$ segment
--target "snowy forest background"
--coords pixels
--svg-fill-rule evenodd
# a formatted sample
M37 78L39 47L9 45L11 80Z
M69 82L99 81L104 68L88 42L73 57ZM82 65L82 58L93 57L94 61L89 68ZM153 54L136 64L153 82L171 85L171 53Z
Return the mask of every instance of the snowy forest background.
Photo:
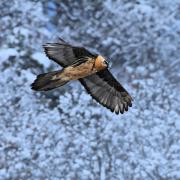
M180 0L131 0L118 0L92 1L84 0L72 1L44 0L40 1L20 0L0 0L0 139L0 180L18 179L49 179L56 180L60 179L105 180L180 180L180 41ZM55 42L59 36L71 43L81 45L95 52L103 54L107 59L113 63L111 71L132 95L134 99L132 108L124 114L117 116L95 102L78 83L72 83L51 92L43 93L32 92L30 85L38 74L60 68L43 54L42 44L49 42Z

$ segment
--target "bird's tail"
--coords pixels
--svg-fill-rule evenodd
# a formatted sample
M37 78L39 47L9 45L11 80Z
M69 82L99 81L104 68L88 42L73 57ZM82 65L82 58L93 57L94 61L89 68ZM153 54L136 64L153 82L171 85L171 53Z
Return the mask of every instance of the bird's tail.
M62 86L68 82L69 81L60 78L60 73L63 71L59 70L61 71L56 71L42 74L38 75L34 82L31 84L31 88L34 90L39 91L46 91L54 89L58 87Z

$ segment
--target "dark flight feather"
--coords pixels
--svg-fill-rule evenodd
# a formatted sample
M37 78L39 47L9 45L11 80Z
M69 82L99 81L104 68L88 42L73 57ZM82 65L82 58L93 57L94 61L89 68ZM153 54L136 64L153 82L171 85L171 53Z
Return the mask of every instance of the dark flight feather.
M72 64L77 61L77 60L81 58L81 60L85 57L95 57L97 56L91 53L83 47L79 47L73 46L60 39L59 38L60 42L56 43L47 43L44 45L43 45L45 53L46 53L47 57L63 67L66 67ZM87 59L88 58L83 59L86 61ZM81 61L82 63L85 61Z
M35 81L31 84L31 88L34 90L39 91L46 91L54 89L63 85L67 83L69 81L65 81L62 79L53 79L53 77L57 74L59 74L63 71L61 70L57 71L56 71L42 74L38 75Z
M131 107L132 105L132 99L130 95L128 93L117 80L113 77L111 73L106 69L97 73L84 78L79 80L81 83L92 97L98 102L104 106L117 114L122 113L123 113L128 110L128 106Z
M69 65L70 66L76 67L86 62L86 60L87 62L89 58L87 57L83 57L76 60L76 61Z

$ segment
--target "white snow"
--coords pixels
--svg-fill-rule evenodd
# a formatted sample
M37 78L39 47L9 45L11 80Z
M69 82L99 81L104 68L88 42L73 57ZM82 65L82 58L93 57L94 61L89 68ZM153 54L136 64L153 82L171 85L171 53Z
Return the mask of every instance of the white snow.
M7 61L9 57L14 56L18 56L18 53L16 49L14 48L8 48L4 49L0 49L0 64L2 64L6 59Z
M32 54L32 59L34 59L35 60L46 68L48 68L49 67L51 63L49 59L46 57L45 53L37 52L36 52Z
M149 179L180 179L180 132L180 94L179 87L180 61L179 46L180 42L179 33L179 14L178 10L179 0L149 1L142 0L138 1L115 1L111 0L99 1L92 3L85 1L80 5L78 1L69 2L58 2L58 14L56 10L56 4L51 0L47 3L21 0L12 1L1 0L0 43L0 169L0 179L84 179L123 179L128 180ZM82 45L104 55L108 60L112 60L112 67L110 71L115 74L123 86L127 87L134 100L133 105L125 114L117 116L95 102L79 84L74 82L50 92L36 92L31 89L30 85L39 73L46 72L53 70L53 64L43 53L42 44L49 42L56 42L58 36L74 44Z

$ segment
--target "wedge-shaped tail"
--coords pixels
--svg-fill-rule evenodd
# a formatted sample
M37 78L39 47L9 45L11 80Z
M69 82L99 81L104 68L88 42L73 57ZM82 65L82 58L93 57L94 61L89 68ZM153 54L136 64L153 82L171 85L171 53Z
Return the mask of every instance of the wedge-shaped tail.
M46 91L54 89L58 87L62 86L68 82L69 81L61 79L59 75L62 72L60 71L53 71L55 72L51 72L38 75L34 82L31 84L31 88L34 90L39 91Z

